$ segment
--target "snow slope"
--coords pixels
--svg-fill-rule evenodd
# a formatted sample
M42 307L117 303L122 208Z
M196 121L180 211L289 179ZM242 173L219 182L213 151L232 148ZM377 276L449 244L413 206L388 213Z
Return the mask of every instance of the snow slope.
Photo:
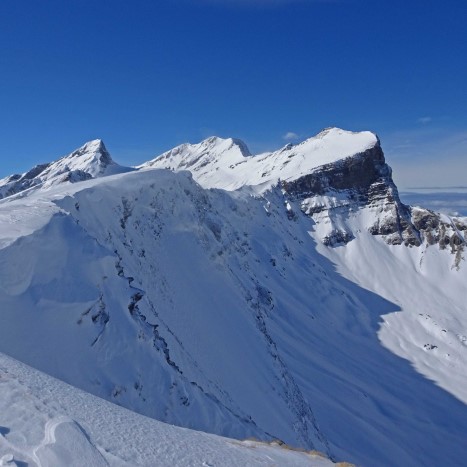
M86 393L0 354L0 465L21 467L84 466L88 467L115 466L186 466L190 465L209 466L219 465L240 466L265 466L280 465L320 467L333 466L332 462L317 454L294 451L274 445L269 445L254 441L238 441L176 427L139 415Z
M355 241L349 243L343 248L329 248L319 245L318 250L335 264L339 272L346 278L397 305L399 311L382 316L382 322L378 334L383 344L394 353L410 361L419 372L435 382L463 402L467 404L467 284L466 265L462 264L459 270L453 267L451 254L428 245L417 248L402 248L398 246L389 246L380 239L368 234L362 226L366 226L363 212L353 220L357 232Z
M284 368L269 354L273 352L257 322L264 301L268 304L268 294L255 276L242 278L244 264L238 265L237 253L248 254L248 230L257 228L252 211L266 217L261 203L250 207L248 195L236 214L236 202L221 193L212 194L212 200L222 212L227 207L231 220L205 212L211 198L185 174L176 175L167 170L125 176L109 177L105 183L93 181L74 185L12 201L0 208L24 214L20 222L27 226L31 203L46 203L44 196L56 200L47 206L51 217L43 227L28 237L23 237L0 252L2 263L0 300L4 311L1 316L5 350L34 366L88 390L160 419L239 437L253 436L274 437L324 449L311 412ZM261 397L264 388L275 388L268 400ZM146 368L161 367L148 375ZM219 243L222 233L225 227L227 236ZM228 265L224 265L224 241ZM35 330L36 339L29 336L31 328Z
M89 392L161 421L238 438L280 439L292 445L321 450L332 457L370 466L462 465L466 456L467 410L465 403L466 268L455 220L448 219L420 227L419 215L400 204L374 134L354 134L335 129L309 141L310 152L294 152L291 163L275 152L258 164L270 174L229 169L234 160L253 159L241 142L211 138L194 158L190 148L172 169L185 168L185 157L193 162L193 172L149 169L23 192L0 201L0 351ZM232 191L205 188L212 182L229 189L246 181L246 176L256 184ZM347 237L337 235L334 243L322 243L330 232L347 232ZM442 247L447 234L454 250ZM443 229L436 242L427 242ZM297 176L287 170L294 163ZM367 178L366 169L377 179Z

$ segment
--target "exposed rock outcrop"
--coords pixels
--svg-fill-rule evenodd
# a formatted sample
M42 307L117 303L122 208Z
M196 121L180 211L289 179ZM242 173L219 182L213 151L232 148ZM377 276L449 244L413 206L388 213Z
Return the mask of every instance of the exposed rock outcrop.
M352 156L317 168L310 173L295 180L280 182L284 191L289 198L299 202L303 212L318 222L326 221L329 226L328 232L321 238L324 243L331 246L348 243L355 236L347 219L359 210L366 208L372 212L367 229L374 235L381 235L389 245L419 246L425 243L429 245L438 244L441 249L449 247L456 256L457 265L466 245L465 238L467 226L458 219L451 219L426 209L404 205L400 200L397 188L392 179L392 170L386 163L382 149L378 140L374 147Z

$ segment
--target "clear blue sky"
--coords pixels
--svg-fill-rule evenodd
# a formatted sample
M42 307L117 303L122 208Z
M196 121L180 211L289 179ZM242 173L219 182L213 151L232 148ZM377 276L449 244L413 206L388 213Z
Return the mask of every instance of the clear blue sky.
M353 130L369 129L379 134L389 161L403 185L467 185L467 0L341 0L330 1L296 0L0 0L0 176L24 171L36 163L52 160L73 150L89 139L102 138L117 162L136 165L184 141L197 142L210 135L241 137L255 153L284 145L286 133L293 133L301 140L330 125Z

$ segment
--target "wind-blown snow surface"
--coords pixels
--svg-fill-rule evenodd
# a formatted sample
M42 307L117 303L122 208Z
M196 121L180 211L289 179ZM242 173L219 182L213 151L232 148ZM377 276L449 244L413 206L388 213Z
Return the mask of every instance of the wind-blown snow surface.
M466 262L452 270L452 254L435 246L414 248L388 244L367 230L378 214L374 207L359 208L345 219L357 238L347 244L333 248L322 246L320 230L328 219L310 218L301 213L299 203L287 198L274 183L289 176L287 160L281 160L281 169L274 165L269 174L252 180L261 185L228 192L203 188L186 172L174 173L170 170L146 170L58 186L0 201L0 350L78 387L159 420L239 438L253 436L263 439L279 438L294 446L311 447L360 465L463 465L467 454L466 359ZM333 147L334 139L356 137L359 142L342 153L344 157L367 150L377 137L332 130L317 138ZM316 152L316 162L306 161L306 171L319 169L313 165L337 161L341 143L333 153ZM204 152L202 158L213 159L212 177L227 168L215 165L221 154ZM207 163L192 177L208 185ZM235 157L250 157L241 143L234 143ZM245 182L225 177L225 188L233 189ZM296 152L291 159L306 159L306 155ZM229 139L214 143L229 146Z
M294 451L253 441L237 441L168 425L142 416L88 394L5 356L0 353L0 466L36 467L63 466L69 467L140 466L208 466L227 465L240 467L278 465L321 467L332 466L332 462L315 454Z

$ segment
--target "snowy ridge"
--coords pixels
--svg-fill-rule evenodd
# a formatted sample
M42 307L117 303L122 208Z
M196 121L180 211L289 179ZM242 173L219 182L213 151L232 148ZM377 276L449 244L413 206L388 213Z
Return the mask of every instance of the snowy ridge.
M55 162L38 165L33 168L29 171L21 175L15 174L0 180L0 198L8 197L26 190L41 188L46 189L55 185L68 182L72 183L89 179L130 171L133 169L120 166L113 161L104 144L101 140L97 139L89 142L84 145L70 154L61 158Z
M195 145L185 144L165 153L151 161L144 164L140 168L168 168L176 170L190 170L198 183L207 188L220 188L228 190L234 190L244 186L252 186L259 187L264 191L281 180L285 181L298 178L325 164L329 164L364 151L374 146L378 143L377 137L371 132L364 132L356 133L335 128L331 128L323 131L317 135L297 145L289 144L277 151L256 156L251 155L243 142L232 139L224 139L213 137Z

